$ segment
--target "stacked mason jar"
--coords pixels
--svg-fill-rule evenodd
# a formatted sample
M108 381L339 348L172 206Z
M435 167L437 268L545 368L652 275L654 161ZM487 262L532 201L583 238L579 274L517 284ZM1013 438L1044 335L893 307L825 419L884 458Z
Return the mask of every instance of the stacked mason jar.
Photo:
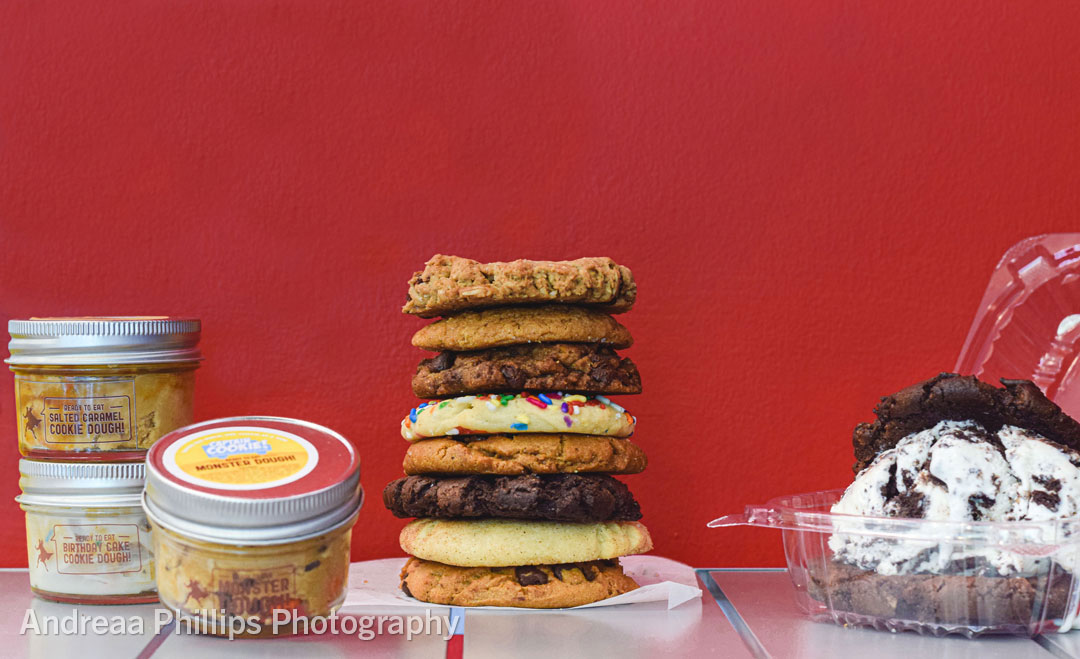
M28 559L31 587L38 596L57 601L77 603L136 603L157 601L150 526L141 506L146 452L160 437L193 421L194 372L202 359L198 348L201 326L199 319L162 317L82 317L74 318L37 318L9 321L9 365L14 374L21 494L17 499L26 514Z

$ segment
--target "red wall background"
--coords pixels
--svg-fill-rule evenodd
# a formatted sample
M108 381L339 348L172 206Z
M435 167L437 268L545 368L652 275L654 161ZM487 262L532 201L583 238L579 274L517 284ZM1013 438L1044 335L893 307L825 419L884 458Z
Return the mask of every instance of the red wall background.
M397 555L398 522L380 506L379 491L399 473L404 449L397 422L414 403L408 382L421 353L408 344L421 321L399 314L408 276L436 251L488 260L609 255L633 267L640 284L639 305L623 319L638 341L628 353L642 370L646 393L624 401L639 417L638 438L652 458L647 472L627 479L642 504L659 553L698 565L776 565L783 562L778 533L762 530L707 530L706 520L778 494L842 486L851 479L850 432L883 394L952 366L991 270L1004 249L1029 234L1076 229L1080 170L1080 4L1060 1L1028 10L1020 3L707 2L468 2L194 1L86 3L22 0L0 4L0 318L87 314L193 314L203 318L206 361L198 376L197 418L257 413L297 416L338 428L359 446L368 498L355 537L355 559ZM0 565L26 565L21 513L11 499L17 492L17 455L11 378L0 379Z

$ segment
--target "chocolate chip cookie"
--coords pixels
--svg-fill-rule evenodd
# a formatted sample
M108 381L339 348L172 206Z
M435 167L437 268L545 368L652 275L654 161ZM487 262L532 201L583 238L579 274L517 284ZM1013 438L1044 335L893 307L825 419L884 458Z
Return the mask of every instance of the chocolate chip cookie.
M406 474L490 474L503 475L573 473L597 473L632 474L642 472L647 464L646 455L637 445L626 439L598 436L581 436L569 434L538 434L479 436L470 441L441 438L426 440L411 444L406 454L403 466Z
M457 567L411 557L401 571L401 589L405 594L425 602L456 606L498 606L546 609L579 606L635 590L639 586L623 572L617 561L611 560L566 564L510 567Z
M412 339L412 346L431 351L468 351L532 343L598 343L621 349L629 347L634 342L629 331L608 313L584 307L567 305L542 305L499 308L460 312L427 325L415 333Z
M852 435L856 462L853 470L858 473L872 462L878 454L893 447L906 436L932 427L944 420L973 420L993 433L1006 424L1033 431L1052 441L1075 450L1080 450L1080 423L1070 417L1044 395L1034 383L1026 380L1002 380L1003 388L994 387L971 376L944 373L883 398L875 410L878 418L874 422L859 424Z
M515 346L471 352L442 352L438 356L421 361L412 381L413 392L420 398L437 398L469 394L531 391L606 394L635 394L641 392L641 383L637 368L629 358L621 358L613 349L595 344L560 343Z
M555 303L593 305L612 314L630 310L636 297L636 286L631 271L606 257L585 258L561 262L520 260L508 262L480 263L471 259L436 254L410 279L407 300L402 312L423 317L434 317L462 310L506 305Z
M555 474L551 475L502 476L476 475L456 477L410 476L393 481L383 491L384 504L395 516L451 519L488 517L573 522L632 521L642 518L640 508L627 487L608 475Z

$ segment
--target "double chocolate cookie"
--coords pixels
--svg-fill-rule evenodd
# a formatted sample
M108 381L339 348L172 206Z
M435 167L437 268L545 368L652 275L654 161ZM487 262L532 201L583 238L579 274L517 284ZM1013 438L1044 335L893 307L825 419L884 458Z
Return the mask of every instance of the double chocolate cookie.
M1026 380L1002 380L1003 388L994 387L971 376L944 373L883 398L875 410L878 418L874 422L859 424L852 435L856 461L853 469L857 474L869 465L878 454L893 447L910 434L931 428L942 420L971 420L977 422L992 433L1007 425L1015 426L1035 432L1052 441L1075 450L1080 450L1080 423L1070 417L1044 395L1034 383Z
M603 394L633 394L641 392L641 383L637 368L630 359L619 357L612 348L596 344L557 343L512 346L472 352L443 352L435 357L421 361L412 381L413 392L420 398L436 398L469 394L532 391L555 391Z
M383 490L384 505L397 517L439 518L443 519L488 517L573 522L632 521L642 518L640 508L625 484L605 475L555 474L551 475L503 476L477 475L446 478L415 475L393 481Z

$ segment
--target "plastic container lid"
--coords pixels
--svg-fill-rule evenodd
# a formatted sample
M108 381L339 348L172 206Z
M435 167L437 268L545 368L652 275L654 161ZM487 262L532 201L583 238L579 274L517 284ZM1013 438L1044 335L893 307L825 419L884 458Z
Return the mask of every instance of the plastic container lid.
M202 358L197 346L200 338L201 323L198 319L157 316L141 317L99 317L35 318L9 321L8 328L10 336L8 365L91 365L154 364L196 361Z
M1007 250L992 274L955 368L958 373L975 375L988 383L1002 378L1032 380L1071 417L1080 418L1080 305L1080 233L1043 235L1025 239Z
M138 506L146 472L145 463L48 462L21 459L19 463L21 495L15 498L20 503L25 504L73 507L107 507Z
M327 428L305 421L274 417L232 417L200 423L173 431L155 443L147 454L147 480L142 502L149 517L160 526L187 537L221 544L258 545L296 541L322 533L350 520L361 504L360 465L354 448L343 436Z

